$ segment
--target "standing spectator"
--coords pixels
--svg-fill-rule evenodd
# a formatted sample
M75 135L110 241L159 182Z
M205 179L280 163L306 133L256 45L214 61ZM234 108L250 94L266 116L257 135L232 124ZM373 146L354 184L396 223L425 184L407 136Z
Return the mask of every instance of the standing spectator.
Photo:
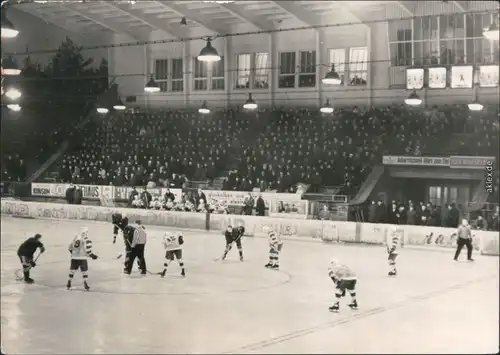
M430 214L425 205L422 204L421 207L420 219L419 224L422 225L427 225L429 224Z
M202 189L198 189L197 192L197 201L202 200L206 203L207 201L206 195L203 193Z
M473 251L472 240L471 229L466 219L462 219L462 224L458 227L457 234L457 247L454 259L456 262L464 245L467 247L467 261L473 261L472 256L472 249Z
M397 206L395 201L392 201L391 207L387 215L388 216L387 221L390 224L397 224L398 222L398 211Z
M245 197L243 209L243 214L248 215L252 215L253 208L255 203L254 199L251 194L250 191L246 197Z
M451 203L453 204L448 205L448 210L445 221L445 225L446 227L455 228L458 226L459 218L459 212L455 205L455 203Z
M322 220L329 220L330 218L330 212L328 207L329 206L325 204L322 209L319 213L319 219Z
M74 196L73 203L78 205L82 204L83 196L83 192L80 186L76 186L75 190L74 191Z
M371 223L376 223L376 214L377 208L376 201L372 200L374 201L371 201L371 205L368 208L368 222Z
M261 194L260 194L257 199L256 204L256 212L257 216L265 216L265 203L263 199Z
M380 199L377 204L376 211L376 222L374 223L385 223L386 218L386 214L385 205Z
M140 198L143 203L143 206L147 209L149 206L152 199L152 197L150 193L148 192L146 187L144 187L142 193L140 194Z
M410 205L408 210L407 215L406 223L409 225L416 225L417 218L417 214L415 210L413 205Z
M406 223L407 218L405 208L403 205L400 205L398 210L396 214L397 220L397 224L402 225Z
M491 229L495 231L499 231L500 218L499 214L500 206L497 205L495 208L495 211L492 217L491 216L491 221L490 226L491 224Z
M74 202L75 192L75 188L73 184L70 184L70 185L66 191L65 193L65 197L68 204L73 204Z
M175 196L170 190L170 188L166 188L166 191L164 195L164 201L168 201L170 199L172 202L175 201Z
M486 231L488 230L488 224L486 220L480 214L477 219L473 225L475 230L476 229Z
M132 190L128 198L128 207L132 207L132 203L135 199L135 195L136 196L139 194L134 185L132 188Z

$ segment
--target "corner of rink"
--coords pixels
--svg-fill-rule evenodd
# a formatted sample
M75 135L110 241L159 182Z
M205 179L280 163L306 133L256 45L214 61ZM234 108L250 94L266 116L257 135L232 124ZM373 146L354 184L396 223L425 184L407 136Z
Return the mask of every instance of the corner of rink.
M112 229L109 223L61 220L20 220L2 216L1 271L2 348L7 353L243 353L496 353L498 349L499 316L499 258L476 255L476 263L454 262L452 253L430 253L419 250L403 249L398 259L398 278L389 278L386 249L284 240L279 272L263 268L268 258L267 240L259 238L243 238L244 262L240 262L234 247L224 262L213 262L223 251L225 243L222 235L200 232L185 232L185 252L186 278L181 278L177 264L170 265L164 280L157 275L123 277L121 260L115 257L122 251L123 243L112 244ZM69 259L67 249L70 239L83 226L87 226L100 260L89 261L91 293L65 291ZM327 274L328 262L334 256L357 272L359 311L347 309L348 299L342 299L340 314L329 313L328 308L334 299L334 286ZM42 232L47 251L33 271L34 286L14 281L14 271L20 267L16 254L17 247L27 236ZM159 239L166 228L148 227L149 239L146 246L146 259L151 272L162 270L164 253ZM81 290L81 276L77 273L74 283L76 290Z

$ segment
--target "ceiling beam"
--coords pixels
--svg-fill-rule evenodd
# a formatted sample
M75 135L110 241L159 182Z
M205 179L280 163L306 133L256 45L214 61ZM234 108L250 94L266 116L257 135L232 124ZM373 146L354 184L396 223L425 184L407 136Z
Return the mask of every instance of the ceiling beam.
M366 24L365 24L361 16L357 14L356 15L356 10L355 10L343 1L338 1L340 2L335 2L335 6L336 5L343 11L344 11L356 21L359 22L360 25L364 25L366 29L370 27ZM373 16L372 14L369 15ZM350 21L345 21L348 22Z
M136 33L128 27L121 24L113 23L110 21L99 17L92 13L87 9L81 8L75 9L72 5L68 4L69 5L58 5L58 7L68 11L72 13L82 17L95 23L116 33L121 33L126 34L136 40L145 41L149 40L149 35L144 33Z
M235 4L217 4L222 8L226 10L235 16L261 30L274 30L276 27L273 22L268 20L262 19L258 19L254 17L247 14L243 11Z
M292 1L271 1L274 5L282 9L302 22L309 26L316 26L322 24L320 17L305 8L304 8Z
M412 17L415 16L415 13L408 8L404 3L404 1L395 1L395 2L397 5L399 7L408 15Z
M208 16L203 16L202 11L198 12L187 9L185 7L181 7L177 5L172 1L163 1L156 1L154 2L169 10L174 12L183 17L194 22L203 27L208 31L212 33L224 34L228 33L228 29L225 27L219 25L210 20L206 20Z
M144 14L141 10L131 7L130 4L121 3L113 2L106 2L105 4L119 10L155 29L164 32L170 36L178 38L183 38L188 37L188 33L174 28L168 25L167 21L161 19L153 15L148 15Z
M45 14L36 10L41 9L41 7L31 6L34 4L22 4L22 6L13 7L8 11L13 11L17 10L22 11L40 19L46 23L49 23L54 25L71 33L80 33L80 30L85 30L85 26L81 26L80 28L76 28L70 24L66 21L62 20L59 18ZM87 31L86 33L93 35L91 31Z
M467 12L467 9L462 5L460 1L452 1L452 4L462 12Z

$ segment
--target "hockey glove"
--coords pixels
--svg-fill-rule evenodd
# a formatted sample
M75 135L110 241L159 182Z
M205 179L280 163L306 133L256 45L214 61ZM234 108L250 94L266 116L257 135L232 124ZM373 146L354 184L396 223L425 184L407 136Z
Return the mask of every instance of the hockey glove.
M91 254L90 257L94 260L98 259L98 256L94 254Z
M32 268L36 267L36 263L34 261L30 261L30 265Z
M42 246L41 248L40 246L40 253L44 253L46 249L44 249L46 248Z

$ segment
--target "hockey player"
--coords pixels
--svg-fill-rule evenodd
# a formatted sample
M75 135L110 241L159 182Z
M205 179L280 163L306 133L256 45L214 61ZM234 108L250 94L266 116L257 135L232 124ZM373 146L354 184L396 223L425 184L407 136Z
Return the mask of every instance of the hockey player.
M145 250L145 246L147 239L147 234L145 228L142 224L140 220L137 220L135 225L128 225L123 229L124 236L131 249L129 255L128 260L126 260L125 274L130 275L132 270L133 265L136 258L138 258L138 266L141 272L141 275L146 275L147 271L147 268L144 254Z
M281 251L283 243L281 240L280 235L274 231L271 227L265 226L264 231L268 233L268 240L270 248L269 253L269 262L264 266L271 269L279 269L279 255Z
M166 232L163 237L163 243L166 251L163 271L160 274L162 278L165 276L169 263L173 261L175 256L181 268L181 275L185 277L185 272L184 263L182 257L182 246L184 242L183 236L181 232L176 233Z
M113 231L113 244L116 243L116 238L120 230L123 237L125 248L125 256L126 254L124 265L124 272L126 273L128 269L128 261L131 259L132 247L131 245L133 237L134 236L129 234L127 238L125 234L125 230L128 225L128 218L120 213L115 213L112 215ZM140 259L138 259L138 267L142 272L142 268L140 264Z
M398 255L398 248L401 246L403 230L395 226L391 226L388 231L387 237L386 244L388 255L389 271L388 276L397 276L396 263L396 259Z
M21 261L23 270L24 280L27 283L32 283L35 281L30 278L30 269L36 266L33 256L37 249L40 248L40 254L45 252L45 248L41 241L42 235L37 233L32 237L29 238L20 245L17 252L20 261Z
M93 253L92 248L92 241L88 237L88 228L83 228L80 234L74 237L73 241L69 245L68 249L71 255L70 269L69 274L69 278L67 284L68 291L72 287L72 282L75 272L79 269L81 270L84 283L84 287L87 292L90 288L88 284L88 263L87 259L90 258L95 260L99 257Z
M355 289L357 281L356 274L349 268L346 265L340 264L338 260L334 259L330 261L330 267L328 270L328 274L336 286L335 294L336 300L334 304L328 310L337 312L339 309L339 303L341 298L345 296L347 290L351 296L352 300L348 306L352 309L357 309L358 306L356 298L356 293Z
M224 260L231 249L234 241L239 252L240 261L243 261L243 251L242 247L241 240L245 232L244 226L240 226L233 228L230 224L224 233L226 241L226 245L224 253L221 259Z

